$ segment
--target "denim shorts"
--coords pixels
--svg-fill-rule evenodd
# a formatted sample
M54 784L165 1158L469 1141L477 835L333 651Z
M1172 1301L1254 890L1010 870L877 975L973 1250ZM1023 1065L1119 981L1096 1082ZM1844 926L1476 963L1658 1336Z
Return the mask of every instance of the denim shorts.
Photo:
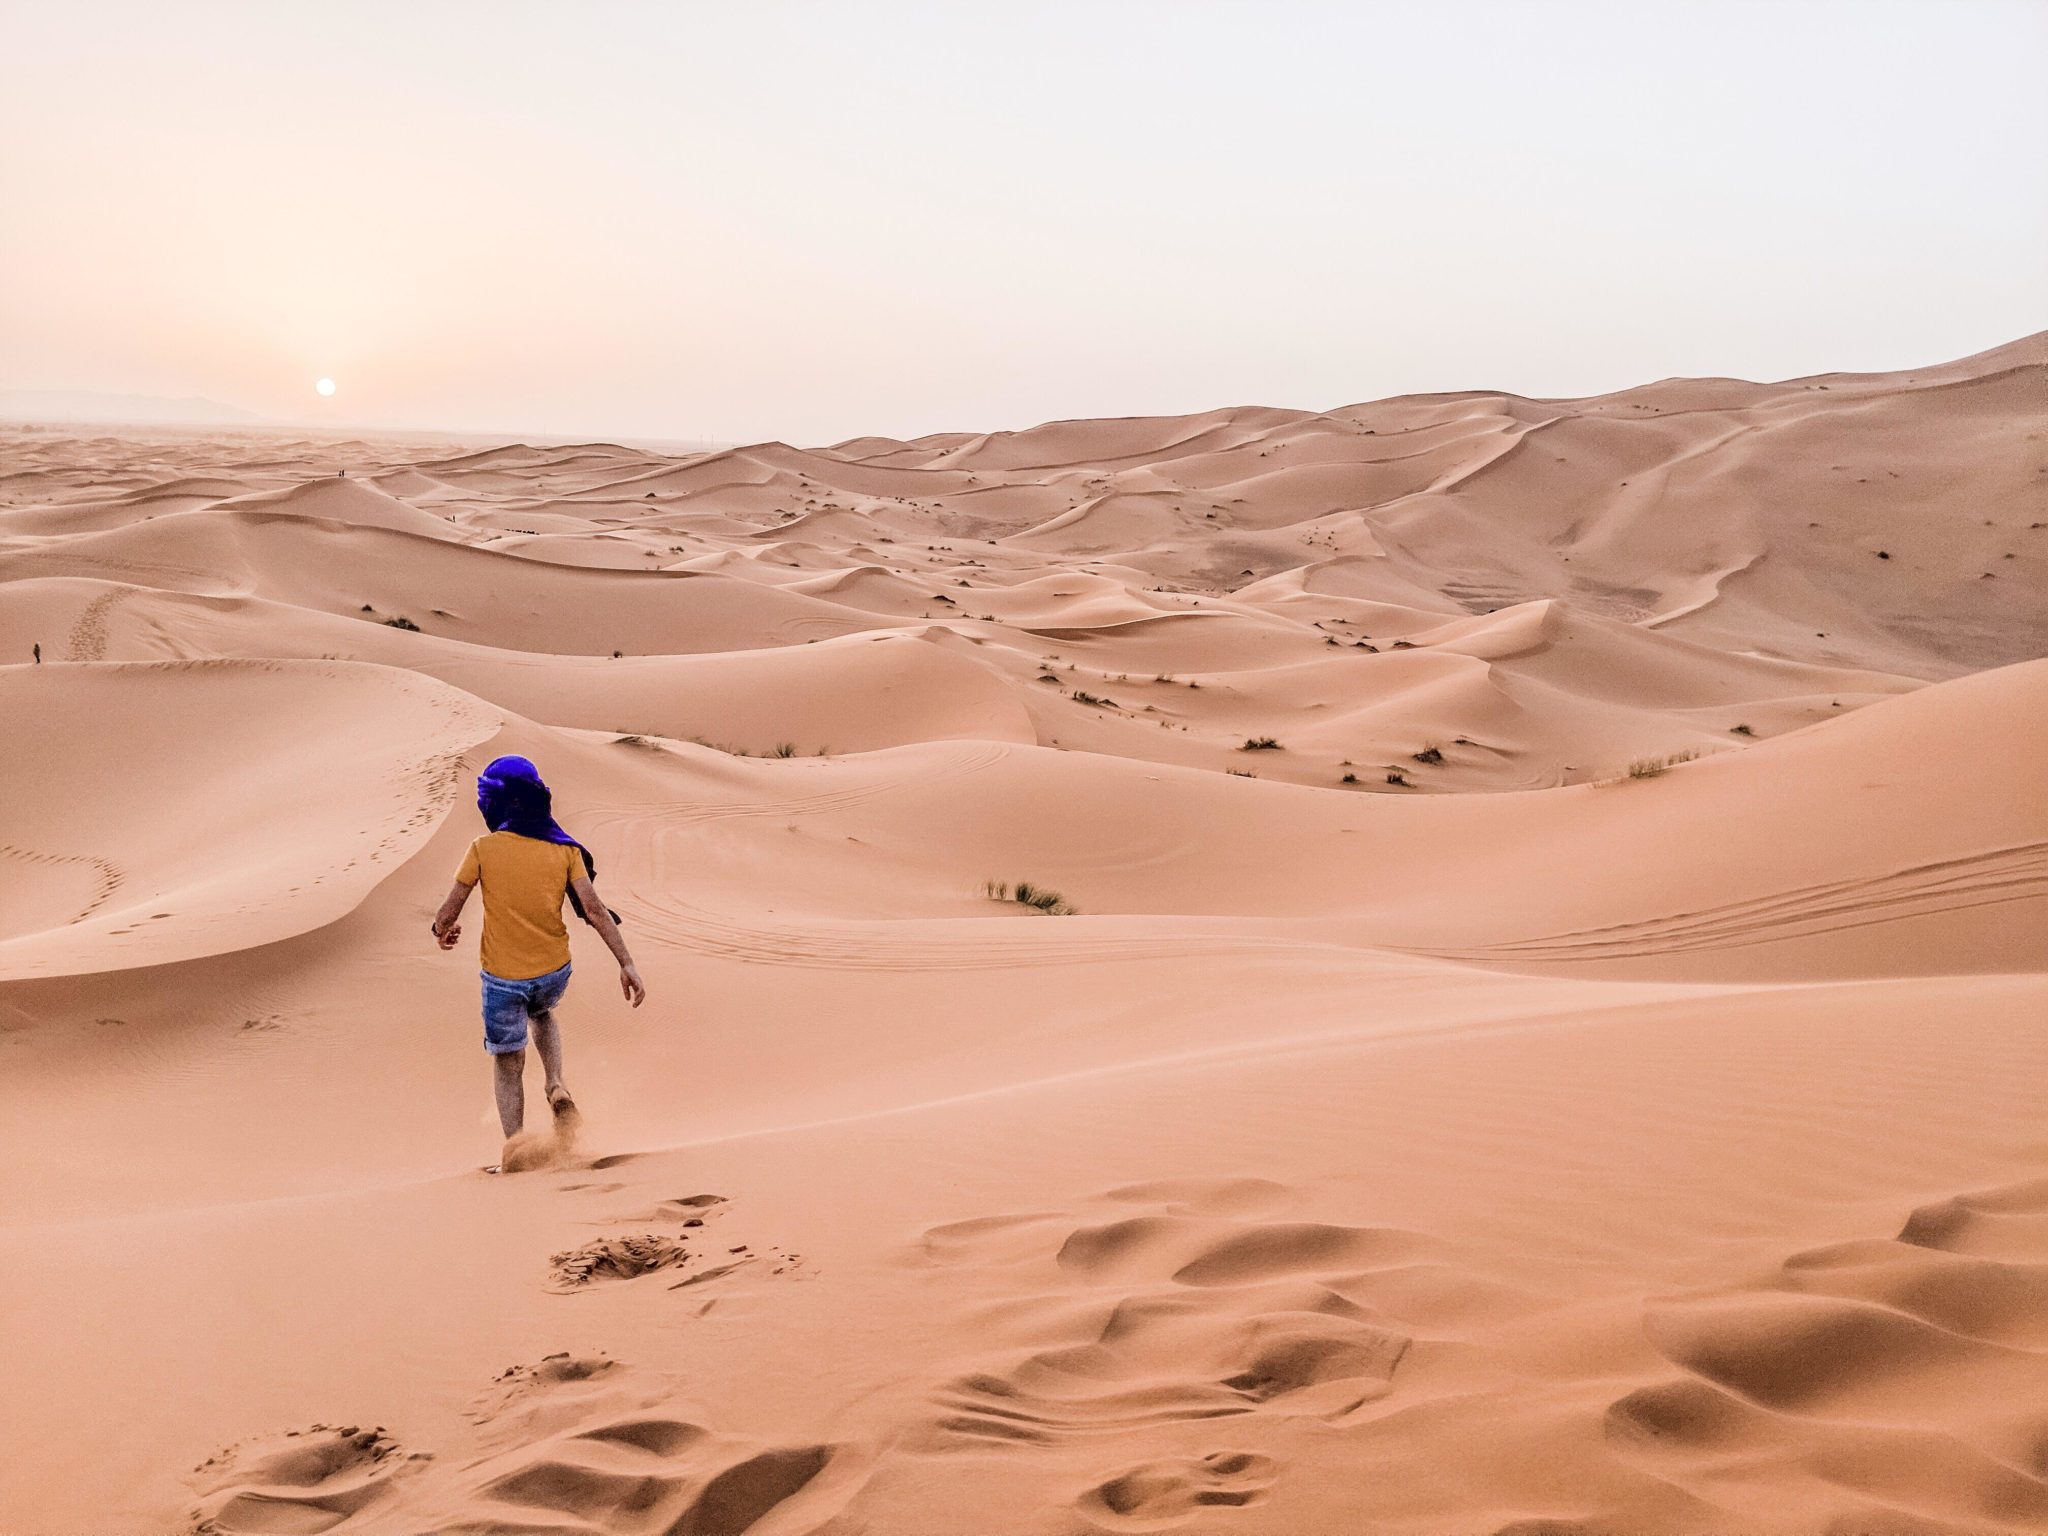
M565 965L557 970L533 978L510 980L482 971L482 1010L487 1051L495 1056L523 1049L527 1045L529 1017L550 1011L565 993L571 974L571 966Z

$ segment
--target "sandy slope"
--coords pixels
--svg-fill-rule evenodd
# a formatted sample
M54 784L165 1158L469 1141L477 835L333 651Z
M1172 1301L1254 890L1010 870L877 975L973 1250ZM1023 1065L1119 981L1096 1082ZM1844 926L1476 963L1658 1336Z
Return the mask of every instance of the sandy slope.
M676 460L629 448L334 443L255 436L8 437L0 466L1 860L0 1199L0 1525L11 1531L857 1533L1943 1532L2048 1530L2048 1034L2048 634L2048 345L2036 338L1940 369L1773 384L1676 380L1589 402L1478 394L795 449L772 443ZM516 1178L473 1171L496 1153L468 954L438 955L423 928L476 824L469 777L503 750L540 761L644 964L653 1001L626 1011L587 932L567 1013L582 1140ZM1048 918L984 890L1021 879L1054 886L1080 913Z
M353 909L416 848L464 789L463 753L496 732L498 715L465 694L391 670L335 662L212 662L90 667L57 664L0 670L0 710L15 721L36 721L42 732L10 731L0 743L0 772L8 786L10 823L25 839L0 846L9 867L0 913L0 978L79 975L152 966L263 944L330 923Z

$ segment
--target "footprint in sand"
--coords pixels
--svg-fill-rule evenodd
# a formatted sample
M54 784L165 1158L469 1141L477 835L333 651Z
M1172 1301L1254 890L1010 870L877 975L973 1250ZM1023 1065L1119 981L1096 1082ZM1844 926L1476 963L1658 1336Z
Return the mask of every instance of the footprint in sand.
M1090 1490L1077 1502L1077 1508L1094 1523L1119 1531L1150 1531L1170 1528L1205 1508L1242 1507L1258 1502L1273 1482L1277 1464L1271 1457L1244 1451L1217 1451L1201 1457L1152 1461L1127 1469Z
M550 1256L551 1288L559 1291L578 1290L595 1282L626 1280L689 1263L693 1256L683 1238L652 1232L605 1236Z
M580 1415L587 1415L615 1392L619 1374L627 1368L605 1354L579 1355L559 1351L534 1364L509 1366L465 1410L465 1416L479 1426L515 1437L536 1435L544 1424L550 1430Z
M762 1446L719 1434L696 1422L671 1380L604 1358L559 1354L532 1366L512 1368L472 1406L471 1417L497 1452L423 1488L418 1507L433 1530L629 1532L663 1536L739 1536L777 1511L802 1518L788 1528L808 1530L837 1512L865 1476L861 1458L832 1445Z
M422 1453L407 1454L382 1428L316 1426L239 1443L201 1464L192 1475L201 1496L190 1512L196 1533L206 1536L290 1536L327 1531L384 1500L392 1493L396 1480L429 1459Z
M549 1289L570 1293L598 1283L632 1280L667 1270L686 1271L667 1288L674 1290L698 1286L760 1264L764 1275L802 1279L815 1278L816 1270L801 1255L777 1247L746 1242L731 1245L708 1235L705 1212L717 1216L726 1199L716 1195L692 1195L664 1200L651 1210L612 1221L675 1221L680 1230L614 1233L592 1239L551 1255Z
M507 1140L495 1171L507 1174L566 1167L574 1163L583 1127L582 1115L573 1103L565 1100L552 1114L550 1124L521 1131Z
M543 1522L547 1516L573 1516L578 1530L658 1532L663 1536L738 1536L805 1491L833 1459L830 1446L808 1446L765 1450L733 1460L706 1430L684 1421L648 1418L597 1426L522 1453L523 1464L487 1480L475 1489L475 1503L465 1512L474 1530L556 1530Z
M1994 1189L1967 1193L1921 1207L1912 1212L1897 1240L1921 1248L1987 1257L2039 1261L2048 1260L2048 1179L2034 1179Z

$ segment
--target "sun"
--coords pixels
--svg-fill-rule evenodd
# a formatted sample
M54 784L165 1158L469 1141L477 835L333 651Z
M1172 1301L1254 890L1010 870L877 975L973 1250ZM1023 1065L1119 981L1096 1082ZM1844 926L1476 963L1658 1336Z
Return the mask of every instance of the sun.
M314 385L316 392L322 396L332 396L336 390L336 383L330 378L320 378Z

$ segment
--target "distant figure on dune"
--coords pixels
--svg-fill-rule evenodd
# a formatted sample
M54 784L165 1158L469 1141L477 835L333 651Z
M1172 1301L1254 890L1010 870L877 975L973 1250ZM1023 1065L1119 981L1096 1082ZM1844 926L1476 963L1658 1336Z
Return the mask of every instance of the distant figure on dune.
M40 664L41 661L40 648L39 642L34 644L33 649L34 664Z
M612 914L594 891L594 857L552 818L551 794L529 759L508 755L492 761L477 779L478 807L491 833L474 840L431 928L442 949L452 949L461 935L458 919L473 888L482 884L485 916L481 947L482 1003L486 1050L494 1057L496 1102L508 1143L524 1125L523 1073L529 1028L544 1067L546 1099L558 1117L573 1113L574 1103L563 1081L560 1029L552 1011L566 991L571 975L569 940L561 912L564 895L577 914L597 930L618 961L623 995L636 1008L645 1000L645 988Z

